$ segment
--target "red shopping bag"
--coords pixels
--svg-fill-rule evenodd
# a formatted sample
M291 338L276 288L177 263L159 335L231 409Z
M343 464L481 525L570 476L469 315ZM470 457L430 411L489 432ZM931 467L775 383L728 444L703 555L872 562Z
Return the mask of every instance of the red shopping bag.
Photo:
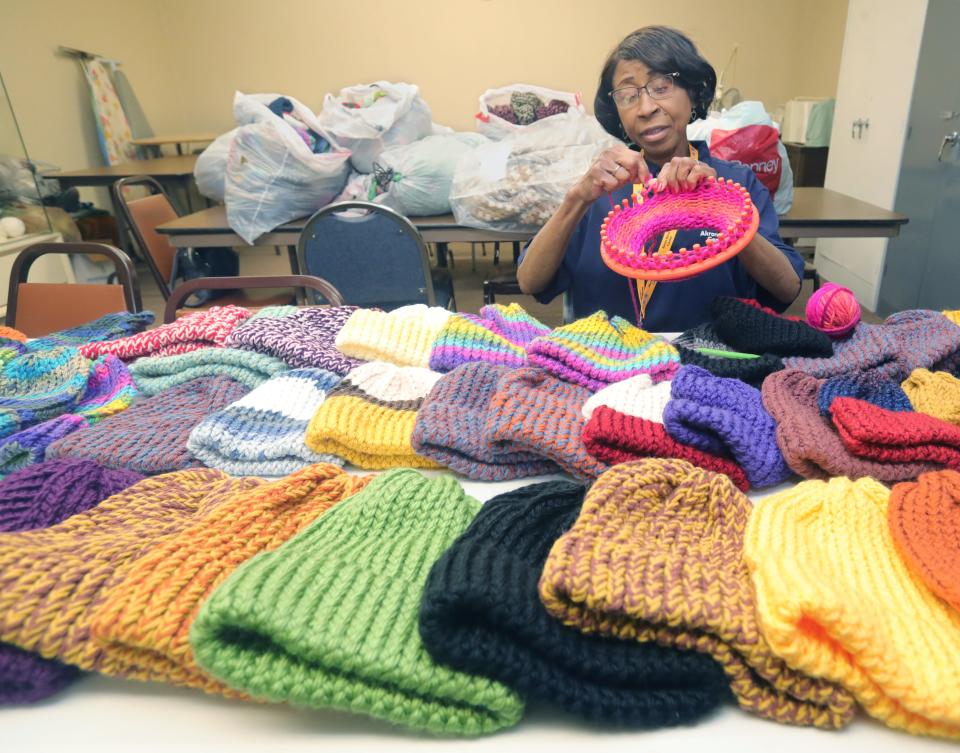
M714 129L711 134L709 144L711 154L715 157L730 161L738 161L750 167L759 180L766 186L773 197L781 183L782 159L778 149L779 134L775 128L769 125L748 125L730 130Z

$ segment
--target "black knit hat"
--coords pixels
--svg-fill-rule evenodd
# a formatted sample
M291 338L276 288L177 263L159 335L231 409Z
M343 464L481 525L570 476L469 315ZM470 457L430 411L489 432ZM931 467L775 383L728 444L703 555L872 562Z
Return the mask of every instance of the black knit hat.
M833 345L829 337L803 322L784 318L732 297L721 296L714 299L711 309L712 321L716 333L729 345L742 352L756 354L770 354L784 356L829 357L833 355Z
M489 500L468 528L434 565L427 582L420 611L420 631L425 647L435 660L465 672L486 676L502 682L530 699L545 701L592 720L635 727L656 727L693 722L729 697L729 685L720 666L705 655L644 643L586 636L549 616L539 600L537 584L552 543L576 521L586 489L567 480L525 486Z
M749 358L714 356L674 343L680 355L681 363L695 365L707 370L716 376L738 379L759 388L766 377L770 374L783 369L784 365L780 357L768 353L754 358Z

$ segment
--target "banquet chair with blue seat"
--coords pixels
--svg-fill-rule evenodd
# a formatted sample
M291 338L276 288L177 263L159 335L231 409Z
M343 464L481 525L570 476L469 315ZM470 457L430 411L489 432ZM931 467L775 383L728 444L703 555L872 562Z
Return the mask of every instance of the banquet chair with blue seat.
M315 213L306 223L296 246L301 274L318 276L333 284L341 293L346 304L390 310L406 305L419 303L457 310L449 269L431 269L426 246L419 232L409 219L388 207L364 201L347 201L326 206Z

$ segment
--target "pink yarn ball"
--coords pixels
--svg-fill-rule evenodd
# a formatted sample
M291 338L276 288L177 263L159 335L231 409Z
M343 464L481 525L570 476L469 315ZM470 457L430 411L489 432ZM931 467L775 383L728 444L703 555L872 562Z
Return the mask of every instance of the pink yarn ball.
M850 333L861 320L861 307L850 288L827 282L813 293L806 306L806 319L811 326L833 338L841 338Z

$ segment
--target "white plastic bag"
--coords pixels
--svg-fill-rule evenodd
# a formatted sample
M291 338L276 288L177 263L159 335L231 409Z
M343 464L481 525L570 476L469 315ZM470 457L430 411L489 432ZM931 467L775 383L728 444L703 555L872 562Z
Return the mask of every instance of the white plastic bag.
M373 172L373 162L386 147L402 144L408 144L432 134L433 125L430 108L420 96L418 87L411 84L380 81L376 83L343 88L337 96L328 93L318 119L321 126L335 137L342 146L352 152L352 163L355 170L362 173Z
M252 244L258 237L284 223L312 213L332 200L343 188L348 176L350 152L341 148L333 137L325 131L309 110L291 98L295 116L330 143L332 151L315 154L292 126L269 110L262 100L278 95L244 95L238 92L234 104L235 119L244 124L237 128L230 146L226 168L225 201L229 226L245 241Z
M535 233L557 210L570 187L581 178L601 151L621 142L606 133L593 117L571 115L550 117L537 127L527 127L503 139L477 148L463 156L457 166L451 186L450 204L457 223L475 228Z
M750 167L758 178L770 191L778 215L785 215L792 207L793 191L793 174L785 148L778 136L774 122L760 101L744 101L718 114L712 114L707 119L695 121L687 126L687 139L707 141L714 157L740 162Z
M514 93L532 93L540 99L544 107L549 107L552 102L564 103L567 107L567 112L579 115L586 115L579 94L549 89L533 85L521 84L514 84L508 86L485 91L479 98L479 112L475 115L478 132L493 140L499 140L530 127L548 121L551 116L543 117L528 125L522 125L504 118L498 112L504 114L510 109L511 97Z
M194 170L194 177L200 194L215 201L224 202L226 167L230 147L237 130L236 128L219 136L198 156Z

